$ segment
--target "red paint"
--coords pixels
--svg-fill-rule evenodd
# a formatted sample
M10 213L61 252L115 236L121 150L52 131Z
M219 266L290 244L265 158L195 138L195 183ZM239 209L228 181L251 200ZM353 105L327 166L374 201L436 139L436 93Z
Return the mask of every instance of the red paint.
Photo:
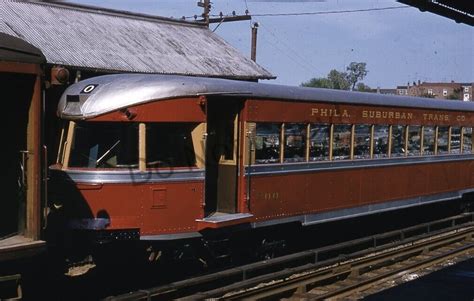
M142 122L205 122L206 118L201 99L197 97L195 98L183 98L167 100L159 100L143 104L137 105L90 119L92 121ZM130 113L128 115L126 110Z
M247 100L248 121L255 122L271 122L328 123L368 124L433 125L470 126L474 125L474 114L467 112L439 110L431 110L411 108L397 108L378 106L336 104L307 102L275 101L267 100ZM433 121L433 116L440 115L448 115L448 121L444 120ZM412 119L395 118L397 113L407 115L412 113ZM322 110L326 110L324 114L319 111L315 113L315 109ZM390 112L394 118L388 118ZM344 109L348 113L344 116ZM381 115L377 118L377 111ZM384 113L386 118L383 118Z
M123 184L77 185L77 191L91 217L110 216L111 222L110 229L140 228L140 235L157 235L200 231L207 228L220 228L238 224L279 219L291 216L316 213L373 204L469 189L474 186L473 165L470 160L462 161L389 166L366 167L354 169L305 172L282 175L251 176L250 208L247 199L247 180L244 174L245 166L244 159L246 155L243 141L246 139L245 122L349 123L431 125L432 121L426 119L425 114L445 115L447 120L435 122L439 125L470 126L474 125L474 114L466 112L444 111L319 103L274 101L266 100L247 100L239 116L239 139L238 162L239 175L237 189L237 213L252 213L253 217L218 223L205 222L203 209L204 181L187 182ZM202 98L163 100L128 108L133 114L132 122L205 122L206 117ZM410 119L367 117L369 111L411 115ZM98 117L93 121L124 121L124 113L119 111ZM332 116L323 116L314 110L332 110ZM81 210L72 210L73 215Z
M257 220L268 220L282 217L327 211L412 198L424 195L432 195L471 188L474 183L471 175L473 168L471 161L460 161L458 162L418 164L388 167L379 167L291 174L287 175L252 176L251 185L252 189L251 198L251 212ZM271 194L278 193L278 198L266 198L264 193Z

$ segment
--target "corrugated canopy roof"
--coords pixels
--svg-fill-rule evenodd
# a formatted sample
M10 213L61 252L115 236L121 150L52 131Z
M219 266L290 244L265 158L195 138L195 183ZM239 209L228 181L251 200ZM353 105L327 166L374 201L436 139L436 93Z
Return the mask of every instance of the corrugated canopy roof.
M43 52L48 63L102 71L172 74L241 79L268 79L275 78L272 74L246 57L205 26L184 21L105 9L67 4L57 4L33 2L24 2L0 0L0 32L18 37L35 46Z

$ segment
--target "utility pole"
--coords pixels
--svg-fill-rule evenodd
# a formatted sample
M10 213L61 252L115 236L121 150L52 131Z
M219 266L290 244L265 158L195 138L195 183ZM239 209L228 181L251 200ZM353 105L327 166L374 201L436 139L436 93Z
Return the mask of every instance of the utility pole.
M203 7L204 9L204 11L202 15L204 23L208 26L209 26L209 15L211 7L211 5L210 0L201 0L196 4L200 7Z
M202 16L203 19L197 22L203 22L208 28L210 23L220 23L215 27L214 32L223 22L230 22L247 20L251 20L251 16L248 10L245 11L245 15L237 15L234 10L231 16L224 16L222 12L219 13L219 17L214 18L210 18L211 3L210 0L200 0L196 4L204 9ZM251 58L255 63L256 59L257 35L257 30L259 25L256 21L252 26L251 51Z
M208 27L210 23L220 23L236 21L251 20L251 16L247 10L246 9L245 15L236 15L235 11L232 12L232 16L224 16L222 12L218 15L220 16L215 18L210 18L209 14L212 6L210 0L201 0L196 4L200 7L203 7L204 11L202 15L203 19L202 21L203 21Z
M254 24L253 22L252 28L251 47L251 60L255 62L256 62L257 41L257 33L259 24L256 21Z

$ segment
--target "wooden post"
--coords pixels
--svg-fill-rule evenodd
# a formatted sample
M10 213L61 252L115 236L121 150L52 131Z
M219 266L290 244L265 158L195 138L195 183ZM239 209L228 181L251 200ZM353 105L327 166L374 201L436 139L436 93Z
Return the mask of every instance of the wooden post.
M392 127L394 126L390 125L389 124L388 140L388 158L391 158L392 148Z
M370 158L373 159L374 153L374 131L375 125L371 125L370 132Z
M63 169L67 169L69 167L69 163L70 153L72 146L72 141L76 123L72 121L70 121L66 141L65 153L63 165Z
M420 155L423 155L424 153L424 128L426 127L422 126L421 125L420 141Z
M285 130L285 123L282 123L280 133L280 163L283 163L284 161L284 157L285 139L285 134L284 136Z
M332 161L333 159L333 147L334 131L334 124L332 124L330 125L330 129L329 152L329 160Z
M143 172L146 171L146 124L144 123L140 123L139 126L139 170Z
M256 62L257 43L257 36L258 28L259 24L256 22L252 24L252 30L251 49L251 60L255 62Z
M309 162L310 150L310 123L308 123L306 130L306 162Z
M355 124L352 124L351 126L351 130L350 147L350 159L353 160L354 158L355 138Z
M452 133L452 128L450 125L448 128L448 154L452 153L451 152L451 142L452 136L451 131Z
M407 124L405 127L405 157L409 156L408 155L408 141L409 127Z

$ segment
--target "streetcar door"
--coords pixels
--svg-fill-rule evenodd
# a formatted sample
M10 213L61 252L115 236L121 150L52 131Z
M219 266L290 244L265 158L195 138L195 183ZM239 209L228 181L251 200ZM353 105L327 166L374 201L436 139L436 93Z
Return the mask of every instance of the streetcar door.
M0 134L2 138L2 171L0 175L0 181L2 185L2 197L0 201L0 241L6 238L17 235L25 235L28 199L32 199L35 185L34 180L36 179L30 170L33 166L37 150L32 143L34 139L35 118L30 118L33 95L36 79L36 75L32 74L4 73L0 72L0 88L2 92L2 104L4 113Z
M238 124L239 120L240 102L232 99L210 99L207 104L207 131L206 154L206 216L222 213L235 213L237 206L237 188L238 158L237 154L238 146L238 134L239 129Z

